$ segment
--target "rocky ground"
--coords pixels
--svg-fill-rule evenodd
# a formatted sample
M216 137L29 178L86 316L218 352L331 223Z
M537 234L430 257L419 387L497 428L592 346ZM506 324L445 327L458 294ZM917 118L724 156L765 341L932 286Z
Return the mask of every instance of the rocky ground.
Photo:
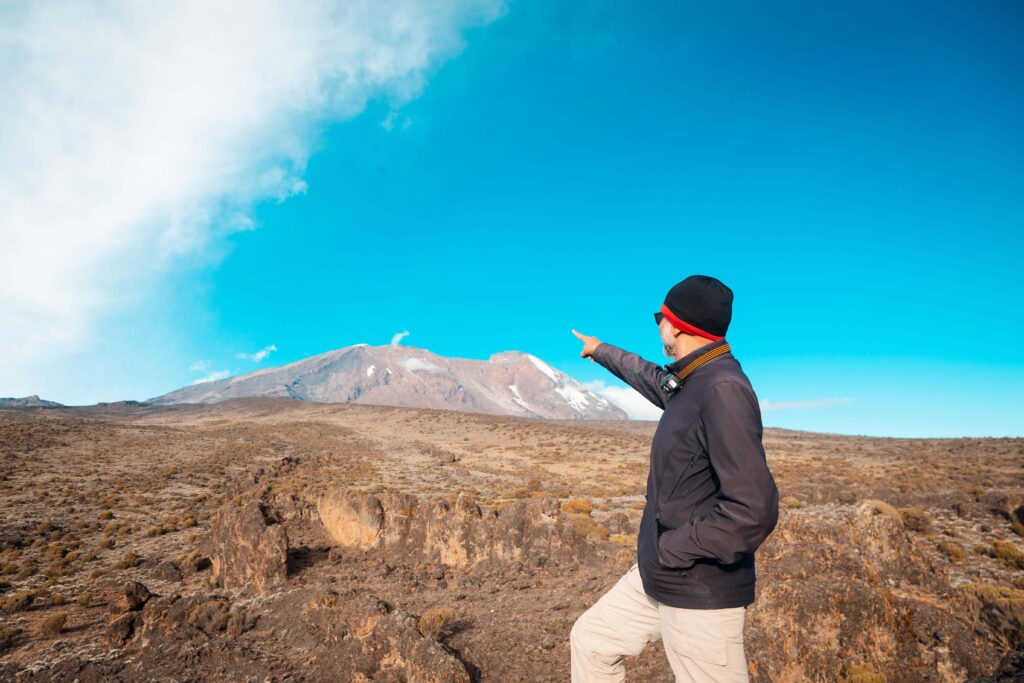
M37 681L568 681L568 634L574 620L624 573L635 559L635 536L642 508L652 423L532 420L443 411L346 404L311 404L279 399L239 399L211 406L112 405L78 409L14 408L0 412L0 680ZM1024 598L1024 439L915 440L862 438L767 430L765 447L783 499L778 528L758 552L758 598L747 611L746 648L752 681L910 681L1017 680L1024 656ZM632 681L672 681L660 642L625 663Z

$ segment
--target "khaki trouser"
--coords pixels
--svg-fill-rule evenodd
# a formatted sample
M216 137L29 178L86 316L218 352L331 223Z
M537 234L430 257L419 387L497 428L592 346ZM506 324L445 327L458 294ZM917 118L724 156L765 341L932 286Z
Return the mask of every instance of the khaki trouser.
M576 683L599 683L625 680L624 656L638 656L648 644L663 638L668 660L677 682L690 683L749 683L748 672L744 649L743 630L746 608L700 609L678 608L660 603L644 593L637 563L577 619L571 630L571 682Z

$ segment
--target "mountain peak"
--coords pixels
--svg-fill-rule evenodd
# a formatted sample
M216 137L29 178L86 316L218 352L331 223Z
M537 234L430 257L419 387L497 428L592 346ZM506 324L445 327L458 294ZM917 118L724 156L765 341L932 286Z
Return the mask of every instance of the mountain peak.
M390 344L377 346L359 343L277 367L261 369L247 374L185 387L150 400L154 404L187 403L215 403L226 399L252 396L283 397L312 402L347 402L454 410L528 417L566 419L627 419L626 413L602 397L532 354L511 350L495 353L486 360L446 357L420 347Z

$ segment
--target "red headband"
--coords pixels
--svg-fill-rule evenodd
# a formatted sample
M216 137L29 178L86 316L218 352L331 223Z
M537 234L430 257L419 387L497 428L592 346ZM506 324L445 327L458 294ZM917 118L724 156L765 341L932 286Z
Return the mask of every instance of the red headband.
M713 341L719 341L725 338L724 336L717 336L709 333L683 321L670 311L666 304L663 303L660 310L665 317L677 329L688 333L706 338Z

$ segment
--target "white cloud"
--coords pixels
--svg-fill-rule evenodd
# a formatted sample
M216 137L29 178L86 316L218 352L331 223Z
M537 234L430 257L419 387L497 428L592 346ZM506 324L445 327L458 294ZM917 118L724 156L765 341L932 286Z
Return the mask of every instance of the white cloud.
M657 407L632 388L608 386L601 379L586 383L582 383L584 387L602 396L626 412L629 418L635 420L659 420L663 414L662 410Z
M586 383L582 383L584 387L606 398L626 412L630 419L641 420L659 420L664 413L631 387L608 386L601 379ZM763 412L783 410L806 410L848 404L854 402L855 398L826 398L820 399L793 401L760 401L760 407Z
M411 119L407 116L395 109L391 109L380 123L381 127L388 131L392 130L397 126L403 129L408 128L411 124Z
M208 371L212 366L212 362L209 360L200 360L192 363L189 367L189 372L204 372Z
M271 353L278 350L276 345L269 345L253 353L237 353L236 357L243 360L249 360L258 363L262 361Z
M408 330L394 334L390 343L391 346L398 346L401 342L402 339L410 334Z
M230 374L229 370L225 369L223 370L215 371L201 378L195 380L190 384L194 385L206 382L221 380L227 378Z
M856 399L852 398L826 398L819 399L792 401L760 401L760 407L763 412L782 410L806 410L852 403Z
M407 369L414 372L422 370L429 371L438 370L439 367L427 361L413 357L414 358L403 359L400 364Z
M103 329L97 320L145 300L147 283L184 265L209 264L223 257L225 234L257 228L251 215L254 204L310 191L302 177L309 156L317 150L326 124L357 115L371 98L387 98L395 109L423 91L428 71L463 48L462 29L494 20L503 10L498 0L427 3L412 0L291 3L285 0L181 1L166 3L118 3L58 0L0 5L0 207L0 376L31 373L32 363L43 365L101 340Z

